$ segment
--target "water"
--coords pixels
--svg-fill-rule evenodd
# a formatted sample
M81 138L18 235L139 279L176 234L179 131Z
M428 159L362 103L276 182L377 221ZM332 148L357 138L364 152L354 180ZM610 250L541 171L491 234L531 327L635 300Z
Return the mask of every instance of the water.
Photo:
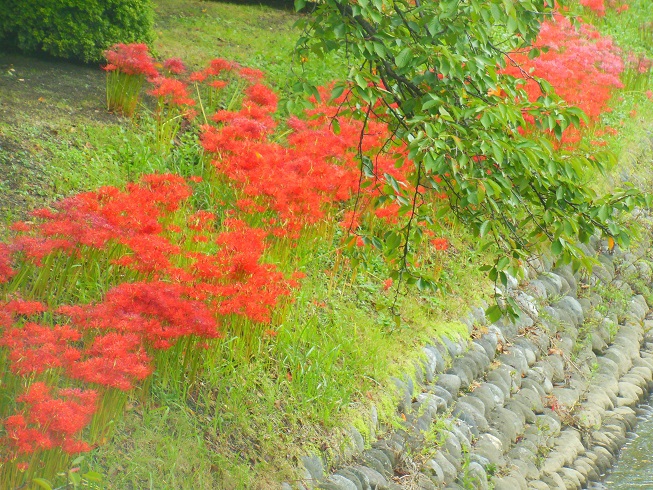
M623 449L616 464L603 483L608 490L620 490L653 489L653 406L647 405L639 407L640 416L636 431Z

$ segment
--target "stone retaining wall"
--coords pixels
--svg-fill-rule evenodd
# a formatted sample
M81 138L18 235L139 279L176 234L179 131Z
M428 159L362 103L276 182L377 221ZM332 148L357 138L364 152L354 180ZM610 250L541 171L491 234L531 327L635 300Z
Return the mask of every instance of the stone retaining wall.
M293 486L284 483L284 489L316 487L329 490L410 489L572 489L589 487L608 470L637 420L633 407L642 402L653 386L653 321L648 319L649 308L643 296L633 292L633 288L650 295L651 269L645 257L650 244L647 240L633 253L606 253L605 245L595 239L589 252L597 254L601 265L595 267L592 276L584 279L567 268L552 270L539 260L533 260L527 274L530 280L520 288L514 280L507 289L529 315L515 323L486 324L482 308L475 309L467 320L471 339L443 340L424 347L424 358L415 375L394 380L401 394L398 410L404 420L401 428L365 448L362 435L353 427L343 458L350 461L327 476L320 455L304 457L305 479Z

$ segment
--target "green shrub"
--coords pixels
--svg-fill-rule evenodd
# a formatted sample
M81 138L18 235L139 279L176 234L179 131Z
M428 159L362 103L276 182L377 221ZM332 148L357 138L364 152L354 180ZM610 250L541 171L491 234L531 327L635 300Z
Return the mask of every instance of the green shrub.
M45 52L54 56L74 59L86 62L93 62L101 60L103 50L116 43L150 42L152 38L153 12L150 0L8 0L0 15L0 36L25 52Z

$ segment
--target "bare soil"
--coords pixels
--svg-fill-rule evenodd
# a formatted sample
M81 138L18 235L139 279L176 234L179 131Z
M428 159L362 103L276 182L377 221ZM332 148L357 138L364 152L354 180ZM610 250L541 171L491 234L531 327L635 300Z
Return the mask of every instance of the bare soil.
M107 112L103 103L105 99L105 76L99 67L88 66L59 60L45 59L10 53L0 53L0 220L5 221L24 218L29 211L46 203L53 195L46 169L53 146L62 147L73 144L73 138L78 127L90 125L115 123L118 119Z

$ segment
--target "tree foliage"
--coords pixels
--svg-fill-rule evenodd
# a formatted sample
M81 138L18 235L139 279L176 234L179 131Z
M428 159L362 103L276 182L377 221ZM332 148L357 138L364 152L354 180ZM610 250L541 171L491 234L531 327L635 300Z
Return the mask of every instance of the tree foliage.
M536 80L543 95L531 101L523 89L524 79L533 79L524 69L518 79L503 72L518 51L537 57L539 50L531 47L539 32L542 21L553 18L554 7L546 0L324 0L313 11L299 46L303 59L337 50L346 55L351 68L348 80L334 87L335 96L347 91L349 104L341 108L366 120L372 115L392 122L395 138L406 143L415 168L411 185L389 185L386 197L400 204L404 218L399 241L394 231L376 238L389 256L402 255L394 275L422 284L429 283L409 266L423 227L436 218L430 193L447 194L450 211L487 244L494 243L500 251L494 264L488 267L491 279L507 285L507 273L518 276L521 261L546 244L563 262L572 262L575 267L592 265L578 244L587 242L597 231L621 244L627 244L629 235L619 217L649 200L630 185L599 197L591 185L598 175L604 173L611 156L584 147L566 148L560 142L563 133L569 126L578 126L587 118L580 109L564 104L545 80ZM370 156L359 154L363 172L369 167ZM296 8L304 7L304 0L296 0Z

